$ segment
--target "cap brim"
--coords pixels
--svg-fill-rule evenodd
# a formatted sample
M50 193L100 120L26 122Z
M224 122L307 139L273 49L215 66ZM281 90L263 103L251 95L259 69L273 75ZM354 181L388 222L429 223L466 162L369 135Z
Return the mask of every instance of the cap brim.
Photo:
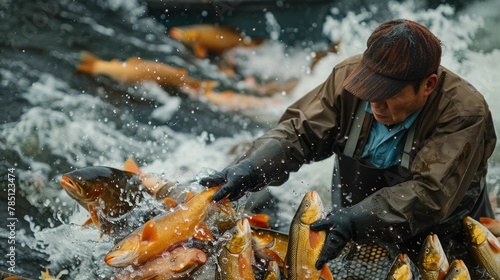
M401 80L395 80L379 74L371 70L360 63L348 76L343 83L343 88L355 96L363 100L370 102L381 102L386 100L393 96L402 90L409 82Z

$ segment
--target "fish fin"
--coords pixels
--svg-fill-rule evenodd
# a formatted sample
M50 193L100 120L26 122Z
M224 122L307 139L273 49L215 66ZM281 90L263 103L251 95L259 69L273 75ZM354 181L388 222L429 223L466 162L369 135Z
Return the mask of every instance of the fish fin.
M279 267L283 267L284 265L284 260L282 260L276 252L272 250L265 248L261 250L271 259L277 263Z
M140 174L140 183L145 187L147 192L150 194L154 195L164 184L163 180L160 178L155 177L151 177L151 175L147 174Z
M318 247L321 243L322 242L324 242L324 237L322 236L320 231L315 231L311 230L309 234L309 242L310 248L314 248Z
M193 51L195 55L199 58L206 58L207 56L207 49L206 49L199 44L198 43L194 43L192 47L193 47Z
M271 228L271 227L269 223L270 217L268 214L264 214L260 213L262 214L254 214L248 218L249 222L251 227L267 228Z
M76 71L89 74L94 74L94 65L97 61L101 60L98 57L88 52L82 52L80 56L80 65L76 67Z
M238 262L239 276L250 276L245 274L248 274L250 270L251 271L252 271L251 266L252 265L250 261L244 256L240 254L238 257ZM250 267L250 269L247 268ZM247 279L246 277L245 279Z
M326 264L325 264L321 270L320 279L329 280L333 280L333 276L330 270Z
M87 205L87 208L90 214L91 218L93 224L98 228L98 223L99 225L98 219L97 212L91 204Z
M193 236L194 238L205 241L215 241L215 239L211 231L207 225L203 223L195 227L195 233Z
M82 229L87 228L91 225L93 224L92 218L90 218L86 220L82 225Z
M144 226L141 236L141 241L145 241L150 242L156 241L158 239L157 226L154 220L149 220Z
M137 164L132 158L128 158L123 165L123 170L126 171L138 174L141 174L142 172Z
M175 208L175 207L179 205L178 204L174 199L167 197L163 199L163 202L165 206L165 209L168 210Z
M490 232L488 232L487 238L488 242L492 248L496 253L500 253L500 243L498 239Z

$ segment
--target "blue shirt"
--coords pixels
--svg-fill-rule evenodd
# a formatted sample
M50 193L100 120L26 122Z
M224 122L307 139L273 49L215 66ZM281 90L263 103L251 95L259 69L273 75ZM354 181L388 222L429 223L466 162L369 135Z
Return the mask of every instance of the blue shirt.
M378 122L374 119L368 139L361 157L361 160L368 162L379 168L386 168L400 164L406 132L414 122L418 116L421 110L419 110L407 117L405 121L391 126L390 128L383 124ZM372 108L370 103L367 103L365 110L368 114L373 114Z

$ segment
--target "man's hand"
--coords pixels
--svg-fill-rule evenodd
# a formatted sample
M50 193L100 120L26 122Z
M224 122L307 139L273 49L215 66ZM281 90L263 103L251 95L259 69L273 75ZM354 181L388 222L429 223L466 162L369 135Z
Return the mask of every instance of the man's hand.
M315 222L310 225L311 229L316 231L323 230L327 230L327 236L324 244L315 266L318 270L322 268L324 264L338 256L349 240L351 240L353 236L353 218L349 208L343 208L337 211L329 213L326 218Z
M262 177L258 175L256 170L250 160L244 160L240 162L229 166L220 172L215 173L207 177L201 179L199 183L204 186L213 187L223 185L213 196L213 201L218 201L226 197L230 200L236 200L240 198L248 192L257 190L265 186L265 183Z

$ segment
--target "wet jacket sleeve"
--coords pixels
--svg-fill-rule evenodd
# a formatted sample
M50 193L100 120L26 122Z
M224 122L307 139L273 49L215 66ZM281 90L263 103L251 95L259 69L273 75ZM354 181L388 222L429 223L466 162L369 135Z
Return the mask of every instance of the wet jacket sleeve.
M339 101L334 101L334 96L340 100L340 98L334 94L336 90L335 75L333 72L324 83L315 88L289 107L281 118L278 125L254 141L253 146L247 154L252 154L253 151L271 141L278 141L283 150L279 158L274 158L273 162L277 163L274 168L281 171L275 172L277 180L273 180L272 185L279 185L285 182L289 176L289 172L297 171L303 163L308 163L314 161L318 161L327 158L333 154L332 148L335 144L335 139L339 132L339 113L341 109L339 105ZM278 173L284 174L284 176L278 176Z

